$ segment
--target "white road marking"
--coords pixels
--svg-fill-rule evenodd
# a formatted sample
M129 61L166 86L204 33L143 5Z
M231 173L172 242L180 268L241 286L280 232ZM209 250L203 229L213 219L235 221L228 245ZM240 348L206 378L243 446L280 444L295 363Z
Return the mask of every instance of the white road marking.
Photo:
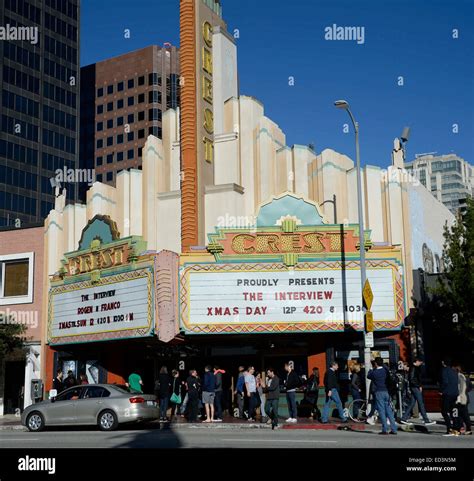
M8 439L0 439L0 442L5 441L37 441L40 439L38 438L10 438Z

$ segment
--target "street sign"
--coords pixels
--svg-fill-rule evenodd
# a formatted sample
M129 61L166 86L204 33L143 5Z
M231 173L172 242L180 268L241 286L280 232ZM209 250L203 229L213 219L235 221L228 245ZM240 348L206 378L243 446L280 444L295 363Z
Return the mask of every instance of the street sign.
M366 279L363 290L362 295L363 293L363 299L365 303L367 309L370 310L371 308L374 296L368 279Z
M366 332L368 333L364 333L364 335L365 347L372 348L374 347L374 337L373 332Z
M374 330L374 323L373 312L369 311L366 311L365 315L366 317L366 332L373 332Z

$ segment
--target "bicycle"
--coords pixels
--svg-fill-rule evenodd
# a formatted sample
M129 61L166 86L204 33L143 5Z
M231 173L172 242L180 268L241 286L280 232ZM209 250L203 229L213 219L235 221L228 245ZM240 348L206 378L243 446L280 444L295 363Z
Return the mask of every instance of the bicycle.
M353 421L359 423L366 423L368 418L367 414L370 413L371 403L367 404L367 401L364 399L357 399L350 402L345 410L346 412L345 414ZM377 412L374 413L374 419L377 415ZM357 416L354 414L357 413Z

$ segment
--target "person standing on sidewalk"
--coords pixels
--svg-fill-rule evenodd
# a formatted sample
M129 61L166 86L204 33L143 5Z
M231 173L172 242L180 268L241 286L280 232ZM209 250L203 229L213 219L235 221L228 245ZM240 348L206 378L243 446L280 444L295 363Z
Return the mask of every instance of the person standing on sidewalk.
M423 364L423 359L416 357L410 369L408 377L409 387L411 394L411 399L404 414L401 419L400 422L404 424L412 424L407 421L411 416L413 409L417 402L419 411L423 419L424 425L430 425L437 424L428 418L424 404L422 390L421 371L421 367Z
M468 408L469 398L469 393L472 389L472 384L468 376L465 375L462 371L461 366L457 364L453 366L458 373L458 379L459 393L456 404L455 409L457 409L457 415L455 418L455 424L454 429L461 434L463 425L465 425L464 435L472 435L470 416Z
M387 378L389 374L388 369L384 367L383 360L380 356L375 359L375 368L369 371L368 377L374 384L374 388L377 412L378 411L382 425L382 430L381 434L385 435L390 434L397 435L397 426L394 413L390 404L390 396L388 391ZM390 433L388 432L387 417L390 423Z
M205 423L212 423L214 418L214 408L215 394L216 382L215 375L210 365L205 366L205 372L203 380L202 395L202 401L205 407L206 418Z
M158 394L160 406L160 421L164 422L168 421L167 417L167 413L169 402L171 382L170 381L170 377L166 366L162 366L159 373L158 382Z
M135 369L129 376L128 379L128 383L126 383L127 387L129 387L130 391L133 393L143 393L143 382L141 377L139 373L138 374L139 369Z
M191 369L189 373L186 383L188 396L188 407L189 413L188 418L188 422L197 422L199 404L200 382L195 369Z
M311 411L312 418L321 421L321 413L318 406L320 375L318 367L313 367L311 376L308 379L306 385L306 399L310 402L312 406Z
M459 434L454 428L453 412L459 392L458 379L458 374L451 366L451 361L449 358L445 358L442 362L441 381L441 389L442 403L441 412L446 425L446 435L451 436L457 435Z
M337 376L337 371L339 367L337 362L333 361L330 364L330 368L326 372L324 378L324 383L326 394L326 400L323 408L322 417L322 423L327 425L328 421L330 407L333 401L338 409L340 419L344 423L348 423L347 418L345 415L341 400L340 401L339 390L340 390L338 381Z
M258 404L256 380L254 374L256 369L250 365L244 378L245 382L246 392L249 400L248 417L248 421L251 422L256 421L256 408Z
M267 422L265 408L266 396L264 390L265 384L262 378L262 376L260 372L255 375L257 387L258 400L260 403L260 408L261 422Z
M214 401L215 409L215 417L214 422L222 422L223 416L222 402L223 390L222 377L224 373L225 375L225 370L219 368L219 366L214 366L215 384L215 403Z
M235 391L234 393L237 399L237 403L239 416L240 419L244 419L245 394L245 378L246 372L244 366L239 366L239 373L237 379Z
M270 418L272 425L272 430L278 426L278 408L280 392L280 381L278 377L274 372L273 368L267 368L267 385L262 389L266 396L265 409L266 415Z
M58 395L60 393L64 390L64 385L62 380L63 378L63 374L61 369L57 369L56 374L56 376L53 381L52 389L56 390Z
M354 363L351 368L351 374L350 381L351 379L350 389L353 401L359 401L362 397L362 388L363 384L362 379L360 374L361 368L360 363ZM356 402L353 405L353 414L355 418L358 418L359 414L360 407L360 403Z
M285 370L287 373L285 383L287 404L288 404L289 417L285 422L292 423L296 423L297 421L296 389L300 387L302 383L300 378L294 370L291 363L285 363Z
M179 371L175 369L172 370L171 392L171 396L170 400L171 404L171 421L174 416L178 416L180 410L180 406L182 402L182 382L179 375Z

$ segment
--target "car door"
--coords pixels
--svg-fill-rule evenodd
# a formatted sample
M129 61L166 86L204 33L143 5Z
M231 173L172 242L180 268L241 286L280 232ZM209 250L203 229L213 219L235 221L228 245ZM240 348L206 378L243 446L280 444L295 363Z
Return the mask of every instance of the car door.
M110 393L105 387L90 385L83 388L81 399L78 400L76 407L77 424L96 424L98 415L103 408L107 397L110 396Z
M45 421L47 425L61 425L74 424L76 421L76 405L82 393L82 389L79 385L66 390L58 395L45 411L46 420Z

